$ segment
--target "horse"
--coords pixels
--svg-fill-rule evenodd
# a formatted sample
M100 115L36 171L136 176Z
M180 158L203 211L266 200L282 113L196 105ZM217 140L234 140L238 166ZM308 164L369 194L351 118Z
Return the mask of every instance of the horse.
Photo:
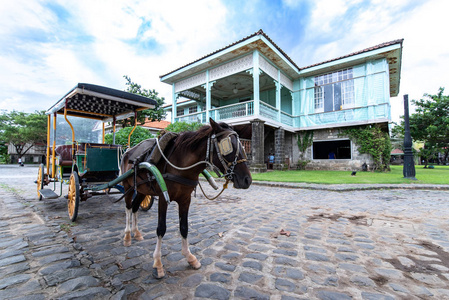
M244 149L241 144L237 133L227 123L217 123L210 118L210 125L206 125L195 131L182 132L166 146L163 157L156 166L166 179L169 198L178 203L179 219L179 228L182 238L182 253L188 261L189 265L195 269L199 269L202 265L191 252L188 246L188 214L191 201L191 195L198 182L199 175L208 165L226 179L226 185L230 180L236 189L248 189L252 182L252 177L246 162L247 160ZM126 211L126 224L124 240L124 246L131 246L131 234L130 225L135 240L144 240L137 226L137 211L142 201L147 195L158 196L158 210L157 241L154 253L153 276L159 279L164 277L165 273L161 259L161 251L162 239L166 232L166 218L168 203L158 185L149 179L148 173L144 170L138 170L136 177L131 176L123 181L125 191L132 189L135 193L125 193ZM134 167L127 157L132 148L123 155L121 163L121 170L122 174Z

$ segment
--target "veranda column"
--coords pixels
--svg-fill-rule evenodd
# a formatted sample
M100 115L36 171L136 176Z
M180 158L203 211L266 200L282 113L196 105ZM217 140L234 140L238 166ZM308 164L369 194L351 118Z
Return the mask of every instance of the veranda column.
M171 122L174 123L177 115L177 94L175 92L175 83L173 83L172 88L172 118Z
M259 63L259 53L256 49L253 53L253 88L254 108L254 115L256 116L260 115L260 97L259 78L260 74Z
M285 161L285 130L282 128L279 128L274 131L275 136L275 161L273 167L276 170L282 170L285 166L284 167Z
M250 122L252 127L251 148L251 154L252 158L250 168L250 172L266 172L267 168L265 163L264 150L264 123L266 122L256 119Z
M281 122L281 87L280 80L281 80L280 76L281 74L279 69L278 71L278 78L275 84L276 84L276 109L278 110L277 115L277 121L280 122Z
M209 70L207 70L206 73L206 86L205 84L206 92L206 122L209 122L211 105L211 84L209 81Z

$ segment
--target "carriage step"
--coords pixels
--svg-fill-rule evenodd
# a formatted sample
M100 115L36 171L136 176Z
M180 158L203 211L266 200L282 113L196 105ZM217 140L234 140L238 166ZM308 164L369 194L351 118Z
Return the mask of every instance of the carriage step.
M60 196L53 191L49 189L42 189L38 191L42 197L46 199L55 199L59 197Z

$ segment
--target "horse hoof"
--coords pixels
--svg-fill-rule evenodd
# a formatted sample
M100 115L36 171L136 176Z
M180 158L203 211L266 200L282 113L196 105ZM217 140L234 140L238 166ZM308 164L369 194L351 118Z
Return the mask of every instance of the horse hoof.
M125 241L123 243L125 247L127 247L131 246L131 239L127 240L123 240Z
M201 264L198 260L196 262L189 264L196 270L201 268Z
M163 270L162 270L161 274L158 273L158 269L157 268L153 268L153 270L152 274L155 279L161 279L165 277L165 274Z
M135 234L134 237L135 240L140 241L144 240L143 236L139 233L137 234Z

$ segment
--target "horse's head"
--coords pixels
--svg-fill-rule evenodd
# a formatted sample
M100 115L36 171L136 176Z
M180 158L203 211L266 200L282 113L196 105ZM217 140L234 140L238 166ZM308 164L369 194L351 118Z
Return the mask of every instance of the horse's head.
M217 151L213 151L213 164L218 167L225 177L233 182L235 188L242 189L248 189L252 182L252 178L247 163L247 159L245 151L240 141L237 133L228 125L224 123L216 123L214 120L210 119L210 124L213 130L212 137L212 146Z

